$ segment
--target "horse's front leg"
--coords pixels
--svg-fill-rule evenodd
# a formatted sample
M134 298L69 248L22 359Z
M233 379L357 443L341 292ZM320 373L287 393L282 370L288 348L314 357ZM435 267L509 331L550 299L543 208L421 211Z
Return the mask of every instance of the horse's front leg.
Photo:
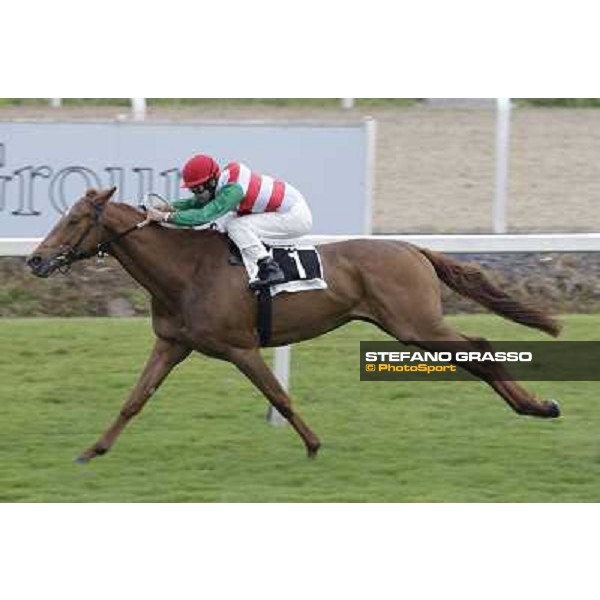
M95 444L75 460L79 462L87 462L92 459L107 452L112 446L129 421L142 410L146 403L175 366L185 359L190 354L191 350L175 342L158 338L142 374L136 386L131 393L129 398L122 408L119 415L115 421Z

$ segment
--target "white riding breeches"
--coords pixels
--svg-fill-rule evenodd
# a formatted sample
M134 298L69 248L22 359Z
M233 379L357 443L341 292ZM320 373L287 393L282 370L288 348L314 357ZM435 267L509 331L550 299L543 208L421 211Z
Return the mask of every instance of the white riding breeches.
M298 195L295 202L288 212L269 212L246 215L232 218L224 225L229 236L238 247L244 259L254 264L268 254L262 242L266 243L295 238L308 234L312 227L312 214L304 198Z

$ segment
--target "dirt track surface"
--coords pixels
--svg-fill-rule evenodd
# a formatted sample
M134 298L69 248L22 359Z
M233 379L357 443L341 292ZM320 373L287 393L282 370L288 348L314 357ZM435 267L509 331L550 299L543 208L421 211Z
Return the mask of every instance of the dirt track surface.
M374 230L378 233L429 233L487 232L491 230L491 214L495 175L495 112L485 108L430 107L421 105L409 108L354 110L275 107L252 107L151 109L148 119L185 121L246 120L356 121L370 115L378 121ZM600 109L581 109L516 108L512 122L508 223L510 232L575 232L600 231L598 200L600 196ZM58 119L65 120L114 119L121 115L127 116L127 109L115 107L50 109L43 107L0 108L0 119Z

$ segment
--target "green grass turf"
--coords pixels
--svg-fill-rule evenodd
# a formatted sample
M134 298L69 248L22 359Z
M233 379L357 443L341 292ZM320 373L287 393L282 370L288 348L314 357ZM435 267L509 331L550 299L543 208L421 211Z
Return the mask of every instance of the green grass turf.
M473 501L552 502L600 501L600 407L596 401L598 382L529 382L526 388L561 400L564 417L554 422L516 416L487 386L478 382L360 383L358 366L359 340L386 339L373 326L356 324L294 347L292 392L298 410L323 441L322 453L314 462L306 459L301 441L290 427L272 428L265 424L266 401L232 366L195 355L175 371L109 454L85 466L71 462L78 452L90 445L117 413L144 363L153 339L147 319L4 320L0 320L0 501L9 502L189 502L469 502ZM490 339L545 339L543 335L490 315L452 317L461 332L483 334ZM568 316L564 339L600 339L599 316Z

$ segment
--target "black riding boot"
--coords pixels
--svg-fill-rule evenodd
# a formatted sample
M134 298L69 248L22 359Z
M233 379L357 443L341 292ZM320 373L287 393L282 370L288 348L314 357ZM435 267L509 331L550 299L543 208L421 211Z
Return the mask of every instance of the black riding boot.
M279 265L272 257L269 256L259 260L257 264L259 268L258 275L258 281L254 282L253 287L267 287L285 282L286 279L284 273Z

